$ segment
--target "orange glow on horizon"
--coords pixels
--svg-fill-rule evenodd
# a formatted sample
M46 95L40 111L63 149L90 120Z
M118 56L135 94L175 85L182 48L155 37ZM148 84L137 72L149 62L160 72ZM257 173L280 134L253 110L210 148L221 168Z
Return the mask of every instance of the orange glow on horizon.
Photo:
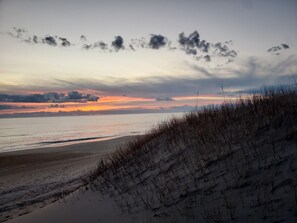
M101 98L96 102L69 102L57 103L53 102L43 103L35 103L13 102L4 102L0 104L2 105L11 106L11 109L6 109L0 110L0 114L26 113L41 112L51 112L55 113L60 112L74 112L78 111L83 112L94 112L118 110L121 109L127 110L136 109L168 109L181 106L195 106L197 99L197 95L187 96L181 96L173 97L174 101L157 101L153 98L133 97L123 95L121 96L105 96ZM219 104L224 102L224 100L234 100L238 98L234 97L225 97L222 95L198 95L198 106L202 106L210 104Z

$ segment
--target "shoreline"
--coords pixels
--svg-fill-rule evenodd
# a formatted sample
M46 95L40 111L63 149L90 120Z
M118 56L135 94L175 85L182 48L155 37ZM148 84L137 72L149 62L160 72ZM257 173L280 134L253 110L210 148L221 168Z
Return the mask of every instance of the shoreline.
M0 151L0 157L11 155L31 154L36 152L39 153L49 152L53 152L57 150L63 152L74 149L74 147L77 152L81 149L77 148L81 146L85 147L84 144L88 144L91 146L95 145L99 142L101 142L125 138L141 136L141 134L137 135L128 135L120 136L102 137L97 139L83 140L78 140L67 142L61 142L61 145L58 144L60 143L45 144L45 146L37 147L26 149L21 149L9 151Z
M65 191L72 191L78 189L82 183L81 178L94 168L102 157L111 152L119 148L120 146L136 136L124 136L102 141L88 142L84 142L68 145L15 151L0 153L0 194L1 198L0 205L0 218L0 222L5 221L30 212L35 209L51 203L53 198Z

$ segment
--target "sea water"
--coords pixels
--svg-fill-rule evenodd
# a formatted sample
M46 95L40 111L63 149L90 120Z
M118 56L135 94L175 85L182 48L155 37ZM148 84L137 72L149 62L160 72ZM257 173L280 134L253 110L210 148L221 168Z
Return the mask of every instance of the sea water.
M67 145L77 143L104 140L123 136L143 134L151 129L152 127L173 117L178 117L182 116L182 113L154 113L152 114L135 114L113 115L74 116L48 117L12 118L4 118L0 119L0 152L4 152L46 147Z

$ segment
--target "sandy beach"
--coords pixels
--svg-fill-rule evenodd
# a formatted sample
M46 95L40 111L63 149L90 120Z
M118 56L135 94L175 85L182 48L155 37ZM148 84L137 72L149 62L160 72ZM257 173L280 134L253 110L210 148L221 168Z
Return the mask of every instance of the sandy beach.
M102 141L75 144L66 146L35 149L4 153L0 153L0 194L1 198L0 203L0 223L10 219L14 219L18 216L26 214L37 208L42 207L59 199L62 193L68 192L70 193L76 190L80 187L82 183L81 178L92 169L95 168L98 161L101 157L114 150L121 144L132 138L132 136L124 137Z

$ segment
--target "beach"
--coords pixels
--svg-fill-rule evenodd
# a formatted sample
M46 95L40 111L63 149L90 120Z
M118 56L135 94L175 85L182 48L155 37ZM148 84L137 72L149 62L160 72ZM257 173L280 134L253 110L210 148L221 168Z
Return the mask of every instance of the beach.
M256 97L219 108L211 108L195 113L190 113L179 119L173 119L132 140L134 136L118 138L113 140L18 152L2 153L0 160L1 166L1 195L0 212L1 220L10 223L22 223L41 222L45 223L62 222L117 222L121 223L142 222L224 222L296 222L296 175L297 171L296 161L297 157L296 148L296 92L290 92L268 96ZM112 152L108 159L99 160L108 152ZM114 150L121 145L121 150ZM122 144L131 139L130 143Z
M0 153L0 194L1 198L0 203L0 222L15 218L28 213L35 209L42 207L57 200L66 193L70 193L80 188L83 182L82 177L86 175L89 171L95 168L100 159L105 155L117 149L119 146L135 136L127 136L104 141L90 142L63 146L26 150L12 152Z

